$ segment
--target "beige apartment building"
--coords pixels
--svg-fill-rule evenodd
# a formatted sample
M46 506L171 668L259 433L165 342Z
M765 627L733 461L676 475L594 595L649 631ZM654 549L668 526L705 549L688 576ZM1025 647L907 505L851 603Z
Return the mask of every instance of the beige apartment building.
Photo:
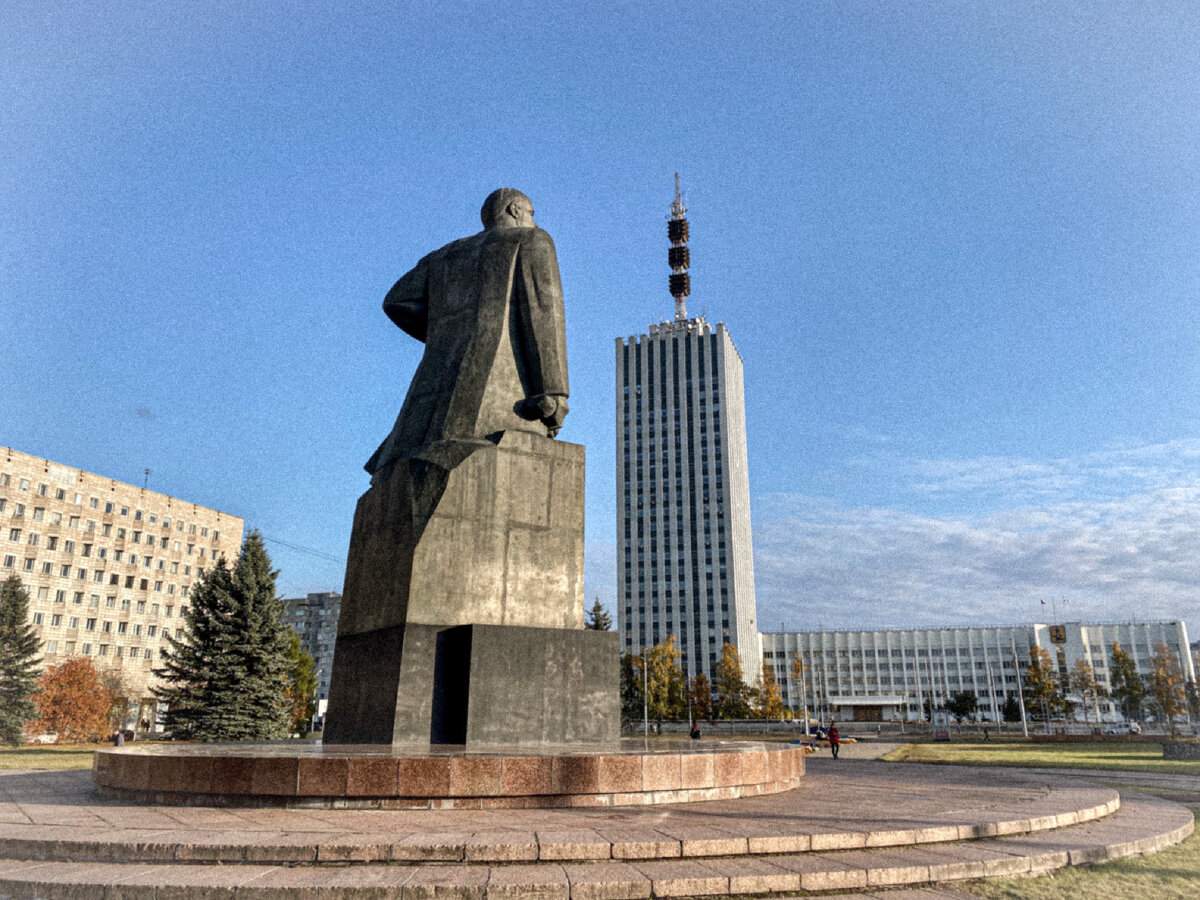
M6 448L0 450L0 578L18 574L30 594L30 620L41 636L45 667L75 656L90 657L100 671L117 670L140 705L129 720L154 724L156 710L150 691L168 635L180 636L191 586L201 571L223 555L232 562L241 547L244 519L160 493Z

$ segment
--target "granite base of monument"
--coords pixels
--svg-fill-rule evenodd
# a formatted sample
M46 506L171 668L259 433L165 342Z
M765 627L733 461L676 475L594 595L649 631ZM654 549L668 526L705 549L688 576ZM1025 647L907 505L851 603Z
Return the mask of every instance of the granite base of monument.
M411 624L405 627L346 638L338 644L344 688L337 697L345 715L327 725L326 740L335 744L448 744L453 745L602 743L619 739L619 674L615 662L619 654L616 632L484 625L433 626ZM342 729L338 721L354 721L354 729ZM394 698L385 709L379 698Z
M489 809L633 806L733 799L781 792L798 787L805 770L804 750L797 745L728 741L659 741L623 740L605 744L532 747L495 746L480 751L461 746L333 746L295 741L267 744L134 744L95 752L92 777L102 795L138 803L203 806L390 809Z

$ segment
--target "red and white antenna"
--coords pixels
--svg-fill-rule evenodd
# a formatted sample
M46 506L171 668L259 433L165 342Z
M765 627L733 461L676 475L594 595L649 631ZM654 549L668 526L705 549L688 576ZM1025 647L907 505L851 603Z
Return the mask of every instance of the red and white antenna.
M675 301L675 321L683 321L687 320L686 298L690 293L690 277L687 271L690 264L690 256L688 246L689 228L679 184L679 173L675 172L675 198L671 205L671 214L668 224L668 236L671 244L668 254L671 269L670 282L670 291Z

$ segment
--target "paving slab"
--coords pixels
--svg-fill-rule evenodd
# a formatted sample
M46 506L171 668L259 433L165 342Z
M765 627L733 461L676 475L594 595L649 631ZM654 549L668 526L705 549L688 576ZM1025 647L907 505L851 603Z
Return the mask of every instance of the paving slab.
M651 885L641 872L631 864L620 862L566 864L563 868L569 880L571 900L640 900L650 897Z
M561 865L543 864L516 866L495 866L490 868L486 891L488 900L570 900L570 884L567 874Z

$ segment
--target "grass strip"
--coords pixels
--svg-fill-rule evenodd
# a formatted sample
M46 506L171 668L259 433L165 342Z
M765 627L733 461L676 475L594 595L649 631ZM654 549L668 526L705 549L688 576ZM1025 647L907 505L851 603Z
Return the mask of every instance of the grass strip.
M1148 856L1134 857L1082 867L1068 867L1047 875L1019 878L998 878L954 884L955 889L988 900L1127 900L1131 898L1166 900L1200 897L1200 831L1179 844ZM1193 814L1200 813L1200 807L1192 807Z
M1090 742L1086 743L1057 743L961 742L907 744L882 758L887 761L952 764L961 765L1086 769L1200 776L1200 761L1162 760L1162 745L1155 742L1123 743Z
M95 750L108 745L84 745L49 746L41 745L17 747L5 747L0 750L0 770L67 770L90 769L92 765L92 757Z

